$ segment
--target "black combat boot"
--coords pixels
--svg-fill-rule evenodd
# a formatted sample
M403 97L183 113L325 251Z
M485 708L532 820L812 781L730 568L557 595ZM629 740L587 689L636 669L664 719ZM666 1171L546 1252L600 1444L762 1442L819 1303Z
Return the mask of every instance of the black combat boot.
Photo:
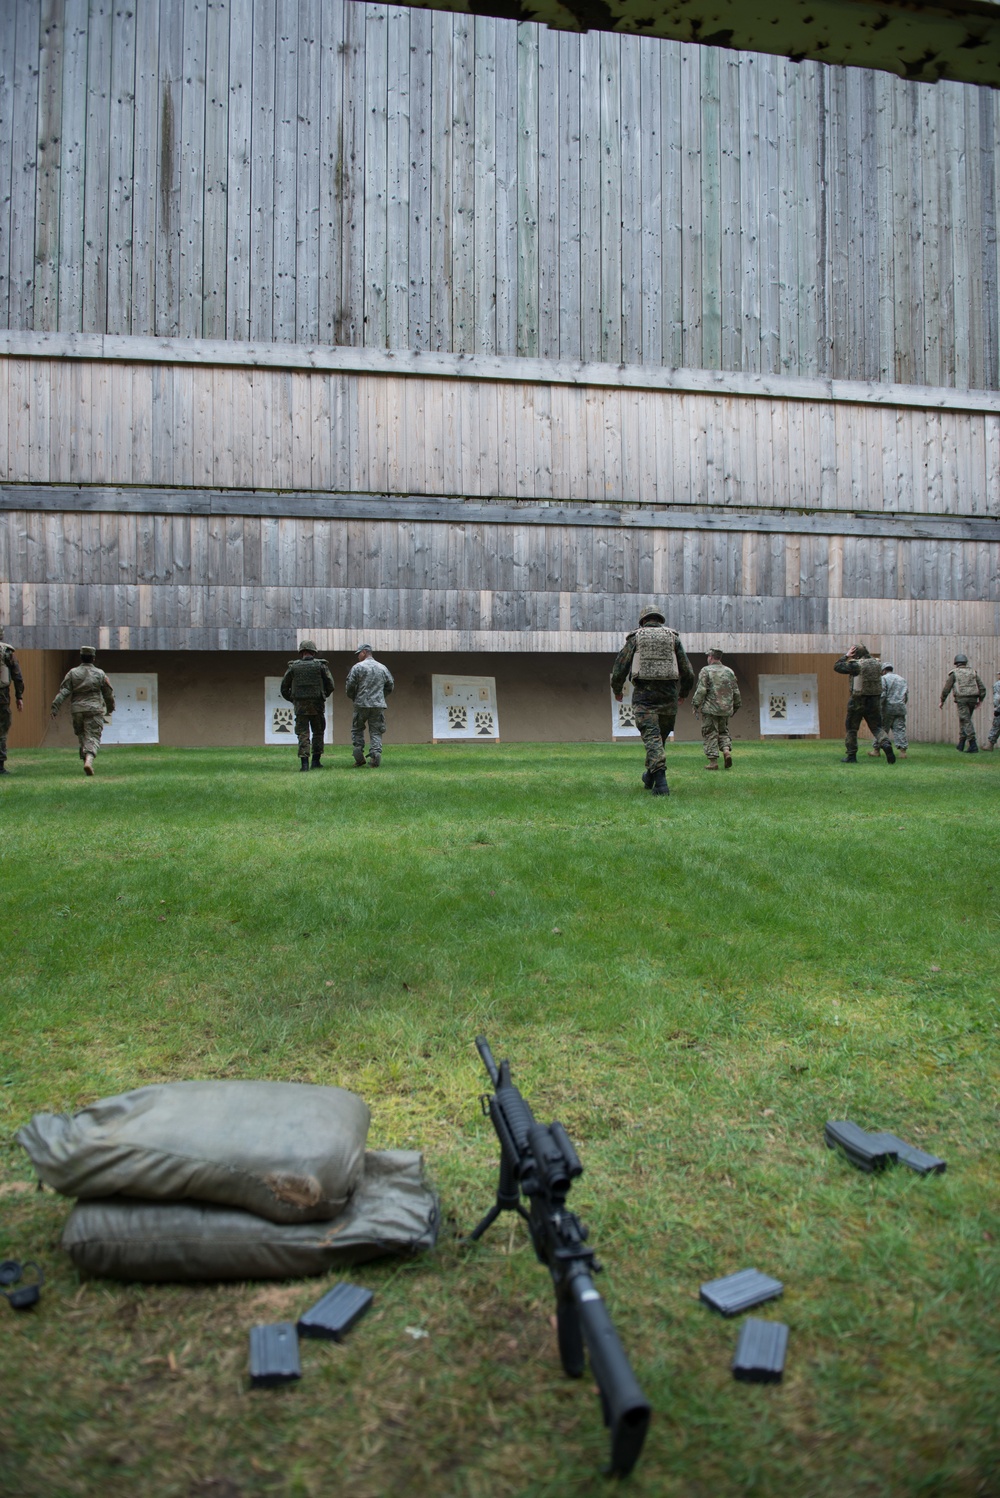
M647 770L642 773L642 783L647 790L652 790L655 779L655 771Z
M976 738L972 737L968 742L967 753L979 753L979 747Z
M358 768L362 768L366 767L365 755L363 749L359 749L355 748L353 752L354 763L354 767Z
M956 748L959 752L963 752L966 741L964 735L959 738Z
M300 756L300 768L302 772L308 772L309 768L310 768L308 756Z
M894 764L896 760L896 757L894 749L891 743L887 740L882 746L886 759L890 764Z
M857 763L857 758L856 751L852 751L847 753L842 757L841 762L847 764L852 764Z
M316 752L314 751L312 755L311 766L312 769L322 768L321 757L321 752Z
M368 756L370 767L375 768L380 767L381 761L381 753L372 753L370 752Z
M654 780L651 789L653 795L662 796L670 794L665 774L665 770L662 768L655 772Z

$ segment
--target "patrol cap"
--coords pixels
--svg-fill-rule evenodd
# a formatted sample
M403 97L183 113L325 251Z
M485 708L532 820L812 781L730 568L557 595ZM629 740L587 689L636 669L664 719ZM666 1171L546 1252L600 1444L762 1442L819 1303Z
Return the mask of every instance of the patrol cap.
M93 659L96 655L96 647L89 645L84 645L79 648L79 653L81 657Z
M358 655L364 652L368 652L374 654L373 648L370 643L362 643L355 649L355 654Z
M640 613L639 618L640 627L647 619L658 618L661 623L665 623L665 614L655 605L646 605Z
M317 647L316 643L310 640L305 640L300 643L299 648L299 654L306 652L317 653Z
M894 666L890 663L884 663L882 669L882 673L885 674L894 670Z
M954 665L968 665L968 657L963 653L959 653L954 658Z
M707 653L721 659L723 655L723 652L721 648L716 646L717 647L710 647Z

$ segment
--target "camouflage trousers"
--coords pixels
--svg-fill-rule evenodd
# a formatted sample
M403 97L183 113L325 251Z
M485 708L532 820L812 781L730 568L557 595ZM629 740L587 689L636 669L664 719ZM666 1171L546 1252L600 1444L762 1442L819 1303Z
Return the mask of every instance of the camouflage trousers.
M4 763L7 757L7 738L12 722L12 718L9 688L2 688L0 692L0 766Z
M634 721L645 746L647 771L652 772L665 768L665 742L675 723L678 703L678 684L674 682L657 688L635 688L633 694Z
M87 755L96 755L100 746L106 714L95 709L72 712L72 725L79 742L79 755L82 760Z
M711 714L702 712L702 733L705 753L710 760L717 760L720 753L727 754L731 752L732 744L728 728L729 714Z
M960 739L966 741L974 741L976 737L975 725L973 719L973 713L978 704L978 699L974 698L955 699L958 712L960 733Z
M890 741L882 725L880 695L864 695L854 694L849 698L845 726L845 749L850 754L856 754L858 743L858 729L863 719L872 732L876 748Z
M905 705L901 707L886 707L882 712L882 725L885 732L890 734L897 750L906 752L908 748L908 742L906 728L907 714Z
M380 757L382 752L382 741L386 728L384 707L355 705L351 727L351 741L354 749L363 751L365 742L365 727L367 724L369 735L369 756Z
M992 724L988 737L989 744L994 747L1000 739L1000 708L997 708L994 712Z
M297 741L297 751L300 758L310 757L310 752L318 758L323 752L326 723L324 705L313 700L301 700L294 703L295 713L294 724Z

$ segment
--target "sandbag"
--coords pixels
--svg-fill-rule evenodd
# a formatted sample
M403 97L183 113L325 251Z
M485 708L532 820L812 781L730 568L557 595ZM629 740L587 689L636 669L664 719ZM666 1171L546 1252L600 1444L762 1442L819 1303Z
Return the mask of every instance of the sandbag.
M343 1210L362 1172L370 1113L362 1098L341 1088L282 1082L225 1080L176 1082L145 1087L97 1102L73 1115L38 1114L17 1135L42 1181L61 1193L83 1199L123 1196L159 1201L194 1200L240 1208L277 1223L328 1221Z
M436 1197L423 1181L422 1156L414 1151L368 1152L363 1172L348 1207L334 1222L322 1224L275 1224L235 1209L192 1203L139 1202L120 1198L77 1203L67 1221L61 1242L78 1268L92 1274L119 1279L148 1281L249 1280L308 1276L393 1254L415 1254L433 1247L437 1236L438 1208Z

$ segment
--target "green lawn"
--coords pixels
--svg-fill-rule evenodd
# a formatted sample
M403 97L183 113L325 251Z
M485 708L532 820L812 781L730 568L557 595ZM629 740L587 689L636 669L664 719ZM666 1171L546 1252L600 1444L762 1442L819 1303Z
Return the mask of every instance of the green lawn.
M600 1494L606 1441L591 1380L564 1380L555 1350L550 1283L519 1225L505 1219L473 1250L459 1243L495 1191L495 1138L476 1101L486 1082L472 1041L483 1030L543 1120L562 1119L587 1168L572 1192L607 1268L601 1285L655 1414L646 1449L627 1490L639 1496L1000 1494L997 1100L1000 757L917 745L906 764L841 766L837 744L739 745L734 771L706 776L696 745L671 747L669 800L642 791L638 750L619 746L392 747L380 771L353 771L347 750L329 753L326 771L302 776L291 752L107 749L88 782L70 751L18 752L0 789L0 909L3 923L0 1256L40 1259L48 1277L40 1308L20 1317L0 1305L5 1420L0 1427L0 1490L35 1498L69 1495L486 1495ZM69 1203L30 1188L31 1170L12 1133L36 1111L63 1111L150 1081L192 1077L261 1077L347 1084L372 1105L372 1145L421 1147L443 1204L443 1232L434 1256L351 1271L377 1300L345 1345L304 1344L302 1383L287 1392L247 1390L249 1325L297 1316L330 1282L151 1288L80 1279L57 1246ZM791 1327L784 1385L738 1385L728 1371L738 1329L697 1302L700 1282L751 1265L785 1280L785 1298L761 1312ZM944 1177L863 1176L823 1147L823 1121L839 1117L895 1132L947 1158Z

